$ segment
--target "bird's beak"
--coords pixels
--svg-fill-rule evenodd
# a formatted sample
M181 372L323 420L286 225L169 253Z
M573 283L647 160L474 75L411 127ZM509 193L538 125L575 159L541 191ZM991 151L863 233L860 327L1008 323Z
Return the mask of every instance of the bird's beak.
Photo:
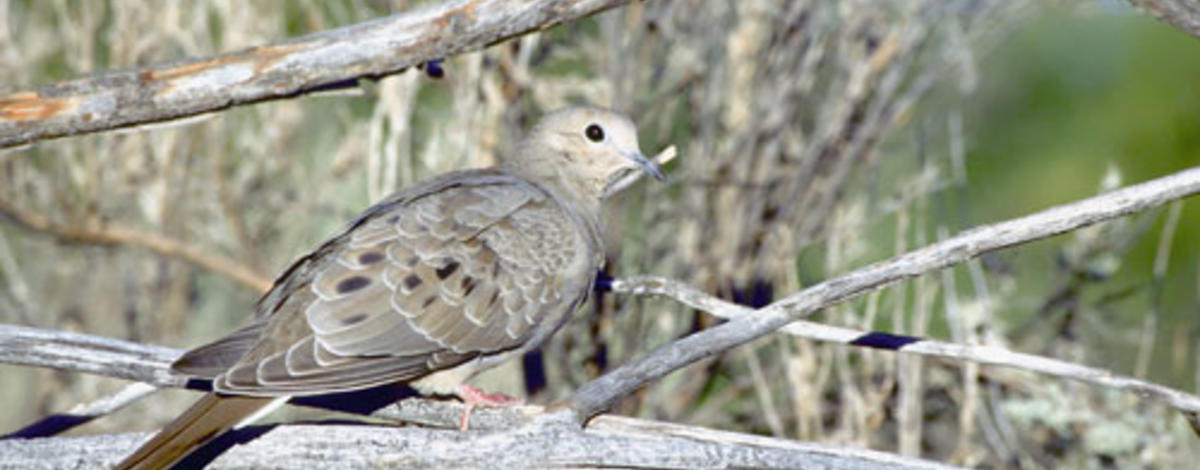
M626 155L628 159L637 164L645 172L653 176L658 180L661 181L665 180L665 176L659 166L648 158L639 152L631 152Z

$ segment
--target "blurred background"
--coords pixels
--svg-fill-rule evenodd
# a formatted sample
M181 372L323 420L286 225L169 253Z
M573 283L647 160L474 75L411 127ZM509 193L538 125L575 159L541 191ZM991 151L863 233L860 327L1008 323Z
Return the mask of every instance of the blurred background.
M646 154L673 144L680 150L667 184L640 183L612 202L608 220L609 276L652 274L675 277L723 298L758 307L828 278L983 224L1001 221L1200 163L1200 41L1114 1L894 0L787 1L653 0L444 60L442 78L414 70L337 93L235 108L187 123L61 139L0 153L0 321L186 348L214 339L244 320L266 281L387 193L432 174L493 164L543 112L576 102L611 106L634 115ZM624 400L614 412L731 430L873 448L981 468L1187 468L1200 458L1200 441L1174 411L1135 396L1009 369L979 367L773 336L678 372ZM1200 203L1190 200L996 254L845 303L815 317L830 324L996 346L1073 361L1200 392ZM0 0L0 92L22 91L104 69L138 66L244 48L407 10L423 2L389 1L192 2ZM606 294L585 309L537 355L480 378L478 384L545 404L637 354L720 321L667 300ZM0 365L0 433L119 390L123 381ZM95 433L154 429L169 420L195 395L169 390L74 432ZM190 259L148 247L148 239L170 239L200 254Z

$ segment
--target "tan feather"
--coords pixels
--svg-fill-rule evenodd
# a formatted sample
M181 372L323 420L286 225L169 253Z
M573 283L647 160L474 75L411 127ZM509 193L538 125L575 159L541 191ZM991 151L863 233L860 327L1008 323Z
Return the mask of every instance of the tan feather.
M219 397L213 394L207 394L193 405L169 425L142 445L138 450L117 465L113 470L136 470L165 468L176 463L192 451L215 438L255 412L271 403L272 398L240 397Z

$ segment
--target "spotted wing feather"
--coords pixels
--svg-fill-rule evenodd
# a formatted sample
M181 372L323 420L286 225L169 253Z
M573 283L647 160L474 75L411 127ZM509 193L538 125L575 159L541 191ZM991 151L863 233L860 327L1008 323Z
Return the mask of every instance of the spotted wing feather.
M584 294L578 281L565 284L563 280L589 277L595 253L581 253L582 237L578 224L553 198L525 182L511 178L482 178L483 182L443 184L406 198L396 198L373 208L347 232L335 238L288 273L298 279L281 279L277 285L291 285L291 291L267 294L275 303L259 306L266 311L258 342L213 383L218 391L256 395L315 394L357 389L399 381L410 381L469 360L523 347L550 315L557 316L572 308ZM187 362L210 364L196 356ZM244 336L235 345L245 347Z

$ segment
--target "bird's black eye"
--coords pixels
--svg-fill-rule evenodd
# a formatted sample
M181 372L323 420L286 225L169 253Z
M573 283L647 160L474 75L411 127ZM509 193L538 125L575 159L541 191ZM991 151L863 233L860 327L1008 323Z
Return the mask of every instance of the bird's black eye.
M604 131L600 126L596 124L589 124L585 130L585 134L588 139L594 142L599 142L605 139L605 135Z

